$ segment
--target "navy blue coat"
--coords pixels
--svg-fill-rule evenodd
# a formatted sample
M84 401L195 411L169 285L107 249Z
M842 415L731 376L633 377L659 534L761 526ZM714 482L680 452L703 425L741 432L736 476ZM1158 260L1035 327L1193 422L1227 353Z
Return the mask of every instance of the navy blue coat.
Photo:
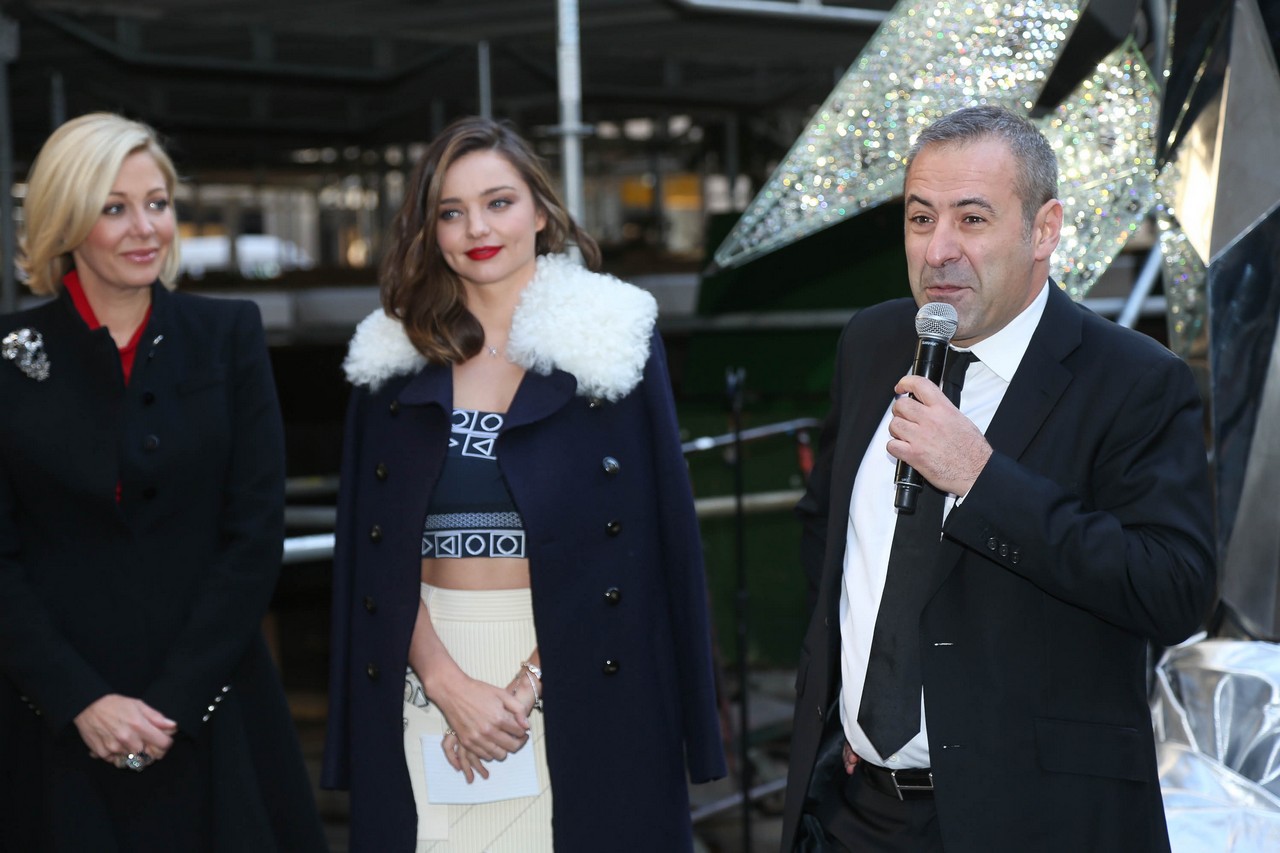
M662 343L653 333L640 384L616 402L581 396L576 378L563 370L526 373L507 414L496 456L524 522L539 651L546 680L546 742L553 797L553 828L557 851L678 851L692 848L686 770L695 782L725 774L711 663L705 580L687 469L682 458ZM428 366L372 389L356 387L347 420L335 566L330 720L323 784L350 789L352 851L412 851L417 817L401 742L403 678L419 597L421 531L431 493L445 454L452 404L452 375L449 366ZM620 463L613 474L602 464L607 456Z
M0 337L20 327L40 331L51 364L48 380L35 381L9 362L0 362L0 788L0 851L115 850L117 817L155 810L146 839L121 840L122 850L311 851L326 848L286 702L259 628L279 571L283 525L283 441L279 412L260 320L253 303L172 293L157 284L152 287L152 309L128 386L124 383L117 349L106 328L89 331L67 294L31 310L0 318ZM180 724L169 755L141 773L124 772L90 756L72 721L89 704L109 692L138 697ZM198 839L164 835L163 824L198 832Z

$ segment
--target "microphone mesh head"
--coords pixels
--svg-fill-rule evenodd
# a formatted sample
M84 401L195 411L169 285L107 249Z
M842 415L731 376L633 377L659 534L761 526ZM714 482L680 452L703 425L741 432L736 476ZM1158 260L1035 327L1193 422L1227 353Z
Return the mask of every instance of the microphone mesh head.
M915 326L917 333L920 337L927 337L950 341L958 329L958 315L956 309L948 303L932 302L926 304L919 309L915 319Z

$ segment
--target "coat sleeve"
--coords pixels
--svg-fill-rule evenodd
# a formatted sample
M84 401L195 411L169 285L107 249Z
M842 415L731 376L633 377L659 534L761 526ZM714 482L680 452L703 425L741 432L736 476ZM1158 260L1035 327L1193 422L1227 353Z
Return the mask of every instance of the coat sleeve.
M160 672L141 698L176 721L185 733L198 731L211 700L220 693L257 633L280 571L283 538L284 468L283 428L258 308L251 303L241 303L233 323L233 344L229 349L232 368L230 449L218 524L220 546L210 563L183 628L169 648Z
M681 447L663 344L655 332L651 341L651 354L645 368L643 382L655 450L656 494L660 515L663 560L672 626L675 633L687 764L692 782L703 782L723 777L726 773L711 654L707 588L701 549L701 541L688 473Z
M341 467L331 595L330 636L329 702L321 784L327 788L346 789L349 785L350 759L350 704L349 665L350 659L352 591L354 582L355 566L353 540L349 528L355 517L358 450L361 442L360 424L366 392L358 387L352 392L346 417Z
M960 509L947 519L946 534L1031 582L1049 594L1135 634L1169 646L1181 641L1201 626L1213 595L1215 578L1211 539L1207 465L1200 399L1189 371L1178 358L1165 354L1141 370L1113 410L1100 408L1089 415L1104 422L1104 435L1074 488L1062 484L997 451L990 459ZM1081 452L1065 446L1063 453Z
M0 453L0 671L10 679L30 704L42 714L53 728L59 729L68 724L86 707L98 698L111 692L110 685L76 649L58 627L45 606L27 581L19 558L22 542L18 491L3 463Z

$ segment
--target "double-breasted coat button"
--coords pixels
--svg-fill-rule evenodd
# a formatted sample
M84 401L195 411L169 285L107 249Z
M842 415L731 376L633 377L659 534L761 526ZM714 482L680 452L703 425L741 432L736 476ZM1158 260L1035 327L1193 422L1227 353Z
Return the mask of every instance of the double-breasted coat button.
M1020 561L1020 554L1019 550L1015 548L1011 551L1010 559L1013 564L1018 564Z
M379 462L375 468L375 476L380 481L385 481L388 476L388 468L385 463Z
M377 604L375 600L372 596L366 596L363 602L364 607L371 615L377 611Z
M619 603L621 595L619 588L615 587L609 587L604 594L604 598L609 605L616 605Z
M155 401L155 394L149 390L143 392L141 397L142 403L147 406L152 405Z
M394 416L397 415L400 410L400 405L398 400L392 400L389 405L388 408L390 415Z
M143 439L142 446L143 450L150 452L157 450L160 445L160 441L157 435L152 434L147 436Z
M611 456L605 456L602 461L602 468L606 474L611 475L617 474L621 467L619 461L615 458Z
M603 674L608 675L612 675L617 673L620 665L618 661L611 659L607 659L603 662L602 669Z
M376 543L382 540L383 533L380 525L375 524L370 528L369 537L371 541Z
M590 409L596 409L600 408L603 404L602 399L597 397L592 397L588 399L588 405Z
M366 667L366 673L369 679L376 680L379 678L380 672L378 666L374 663L368 663Z
M1001 557L1006 557L1009 553L1009 548L1007 544L1002 543L999 548L999 553Z
M987 545L988 549L992 551L996 551L999 545L997 538L992 537L987 540Z
M606 531L609 536L616 536L620 534L621 530L621 522L616 520L611 520L606 525Z

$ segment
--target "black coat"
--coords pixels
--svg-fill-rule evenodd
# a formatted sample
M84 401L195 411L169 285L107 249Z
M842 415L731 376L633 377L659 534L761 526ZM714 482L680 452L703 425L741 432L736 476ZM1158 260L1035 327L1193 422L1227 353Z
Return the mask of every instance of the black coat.
M1187 366L1152 340L1098 318L1051 285L1046 310L985 436L995 452L969 493L946 519L940 555L947 571L920 616L924 696L939 825L947 853L1169 850L1145 686L1147 643L1176 644L1199 627L1215 591L1210 508L1200 399ZM899 378L908 371L916 338L912 327L916 306L910 299L886 303L856 314L842 337L821 453L799 511L806 523L807 566L818 596L798 671L796 711L782 849L792 849L809 781L817 777L816 796L838 795L838 783L814 774L820 746L840 684L839 598L848 510L854 476Z
M283 693L259 629L279 572L283 526L283 432L259 316L251 303L170 293L158 284L152 286L153 308L126 388L116 347L106 328L89 331L67 294L31 310L0 319L0 337L22 327L40 331L50 363L48 380L35 381L10 362L0 362L0 771L0 851L320 850L326 847ZM108 692L138 697L180 724L170 754L139 774L90 758L72 719Z

